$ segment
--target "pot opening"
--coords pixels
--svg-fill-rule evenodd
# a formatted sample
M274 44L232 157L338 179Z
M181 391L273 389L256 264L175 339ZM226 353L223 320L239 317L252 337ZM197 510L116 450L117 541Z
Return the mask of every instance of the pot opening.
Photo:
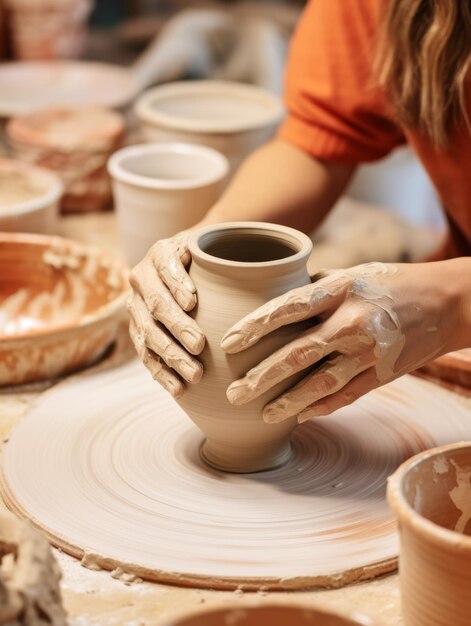
M231 229L213 233L207 233L200 238L198 243L201 250L207 254L216 258L230 261L246 263L264 263L288 258L300 252L302 245L293 238L284 236L271 231Z
M450 451L428 457L413 466L403 478L402 487L404 498L413 510L426 519L446 529L471 536L471 500L470 495L471 473L471 447Z

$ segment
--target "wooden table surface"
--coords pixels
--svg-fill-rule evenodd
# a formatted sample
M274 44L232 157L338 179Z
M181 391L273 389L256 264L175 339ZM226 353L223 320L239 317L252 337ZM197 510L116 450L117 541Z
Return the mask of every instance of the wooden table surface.
M299 602L327 607L349 614L362 613L376 619L378 624L384 626L402 626L398 575L391 575L366 583L349 586L338 590L279 593L261 593L221 592L182 588L144 582L127 585L112 578L109 572L88 570L72 557L55 551L63 572L62 589L64 601L72 626L149 626L184 610L211 606L231 602L239 606L249 597L265 602L274 598L289 602ZM71 237L96 244L116 253L119 249L115 221L112 213L62 218L62 234ZM0 394L0 437L5 441L14 425L19 422L40 395L41 390L35 390Z

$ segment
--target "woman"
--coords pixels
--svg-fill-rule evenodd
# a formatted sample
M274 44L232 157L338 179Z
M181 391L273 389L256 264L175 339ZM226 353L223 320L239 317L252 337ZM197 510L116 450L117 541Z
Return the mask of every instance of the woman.
M278 222L311 232L321 221L347 185L357 164L383 157L398 145L408 142L420 158L440 194L450 225L449 240L440 260L432 263L386 265L370 264L317 277L312 284L271 301L230 329L221 344L230 354L245 349L273 329L298 320L312 318L312 327L231 385L226 393L233 404L244 404L293 373L315 365L321 359L328 358L296 386L266 406L263 419L271 423L296 415L300 421L329 413L373 389L449 351L471 346L471 141L470 124L471 4L457 0L310 0L293 40L287 74L286 97L289 114L276 139L248 158L219 202L210 210L203 224L243 220ZM188 314L196 304L195 289L184 268L191 262L187 248L188 232L157 243L132 273L131 334L138 353L156 380L175 396L184 392L185 383L197 383L204 373L196 357L204 347L204 336Z

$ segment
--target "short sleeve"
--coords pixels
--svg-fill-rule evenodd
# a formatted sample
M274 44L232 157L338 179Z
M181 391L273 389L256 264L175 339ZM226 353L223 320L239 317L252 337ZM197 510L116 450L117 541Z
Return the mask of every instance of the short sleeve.
M285 96L288 115L279 132L279 137L317 158L344 163L357 163L379 159L406 141L402 129L392 120L384 93L374 82L374 63L382 3L377 0L310 0L302 16L291 44L285 81Z

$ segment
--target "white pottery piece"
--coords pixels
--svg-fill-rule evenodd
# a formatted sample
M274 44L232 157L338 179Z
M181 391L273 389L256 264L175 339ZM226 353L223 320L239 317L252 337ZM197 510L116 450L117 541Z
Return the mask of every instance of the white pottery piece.
M46 169L30 165L16 160L0 158L0 231L7 232L19 232L49 234L55 234L58 229L59 204L63 193L63 186L59 177L55 174Z
M191 239L189 246L192 257L190 275L197 289L198 303L194 317L206 337L206 346L200 357L204 367L203 379L198 385L189 385L178 402L207 437L202 453L205 460L213 466L227 471L250 472L273 468L285 462L290 455L289 435L297 424L296 417L276 424L265 424L261 415L264 405L304 376L305 372L289 378L245 406L232 406L226 398L227 387L234 381L245 375L248 370L299 334L304 326L297 324L280 328L249 349L234 355L225 354L219 345L227 330L244 316L269 300L290 290L310 283L306 265L312 249L311 239L294 229L276 225L252 222L239 222L206 227L198 230Z
M125 148L114 154L109 161L108 169L112 179L115 204L122 245L127 261L132 265L138 263L149 249L157 240L169 237L196 224L217 200L223 188L228 169L227 161L221 154L207 147L181 144L145 144Z
M135 106L135 111L140 123L143 138L149 142L179 141L206 145L219 151L229 159L231 174L248 154L268 141L274 134L283 117L284 111L281 100L269 92L255 86L222 81L188 81L172 83L154 88L141 95Z
M404 626L468 626L470 622L471 604L471 443L459 443L433 449L422 453L406 461L388 481L388 499L398 519L400 535L400 558L399 562Z

